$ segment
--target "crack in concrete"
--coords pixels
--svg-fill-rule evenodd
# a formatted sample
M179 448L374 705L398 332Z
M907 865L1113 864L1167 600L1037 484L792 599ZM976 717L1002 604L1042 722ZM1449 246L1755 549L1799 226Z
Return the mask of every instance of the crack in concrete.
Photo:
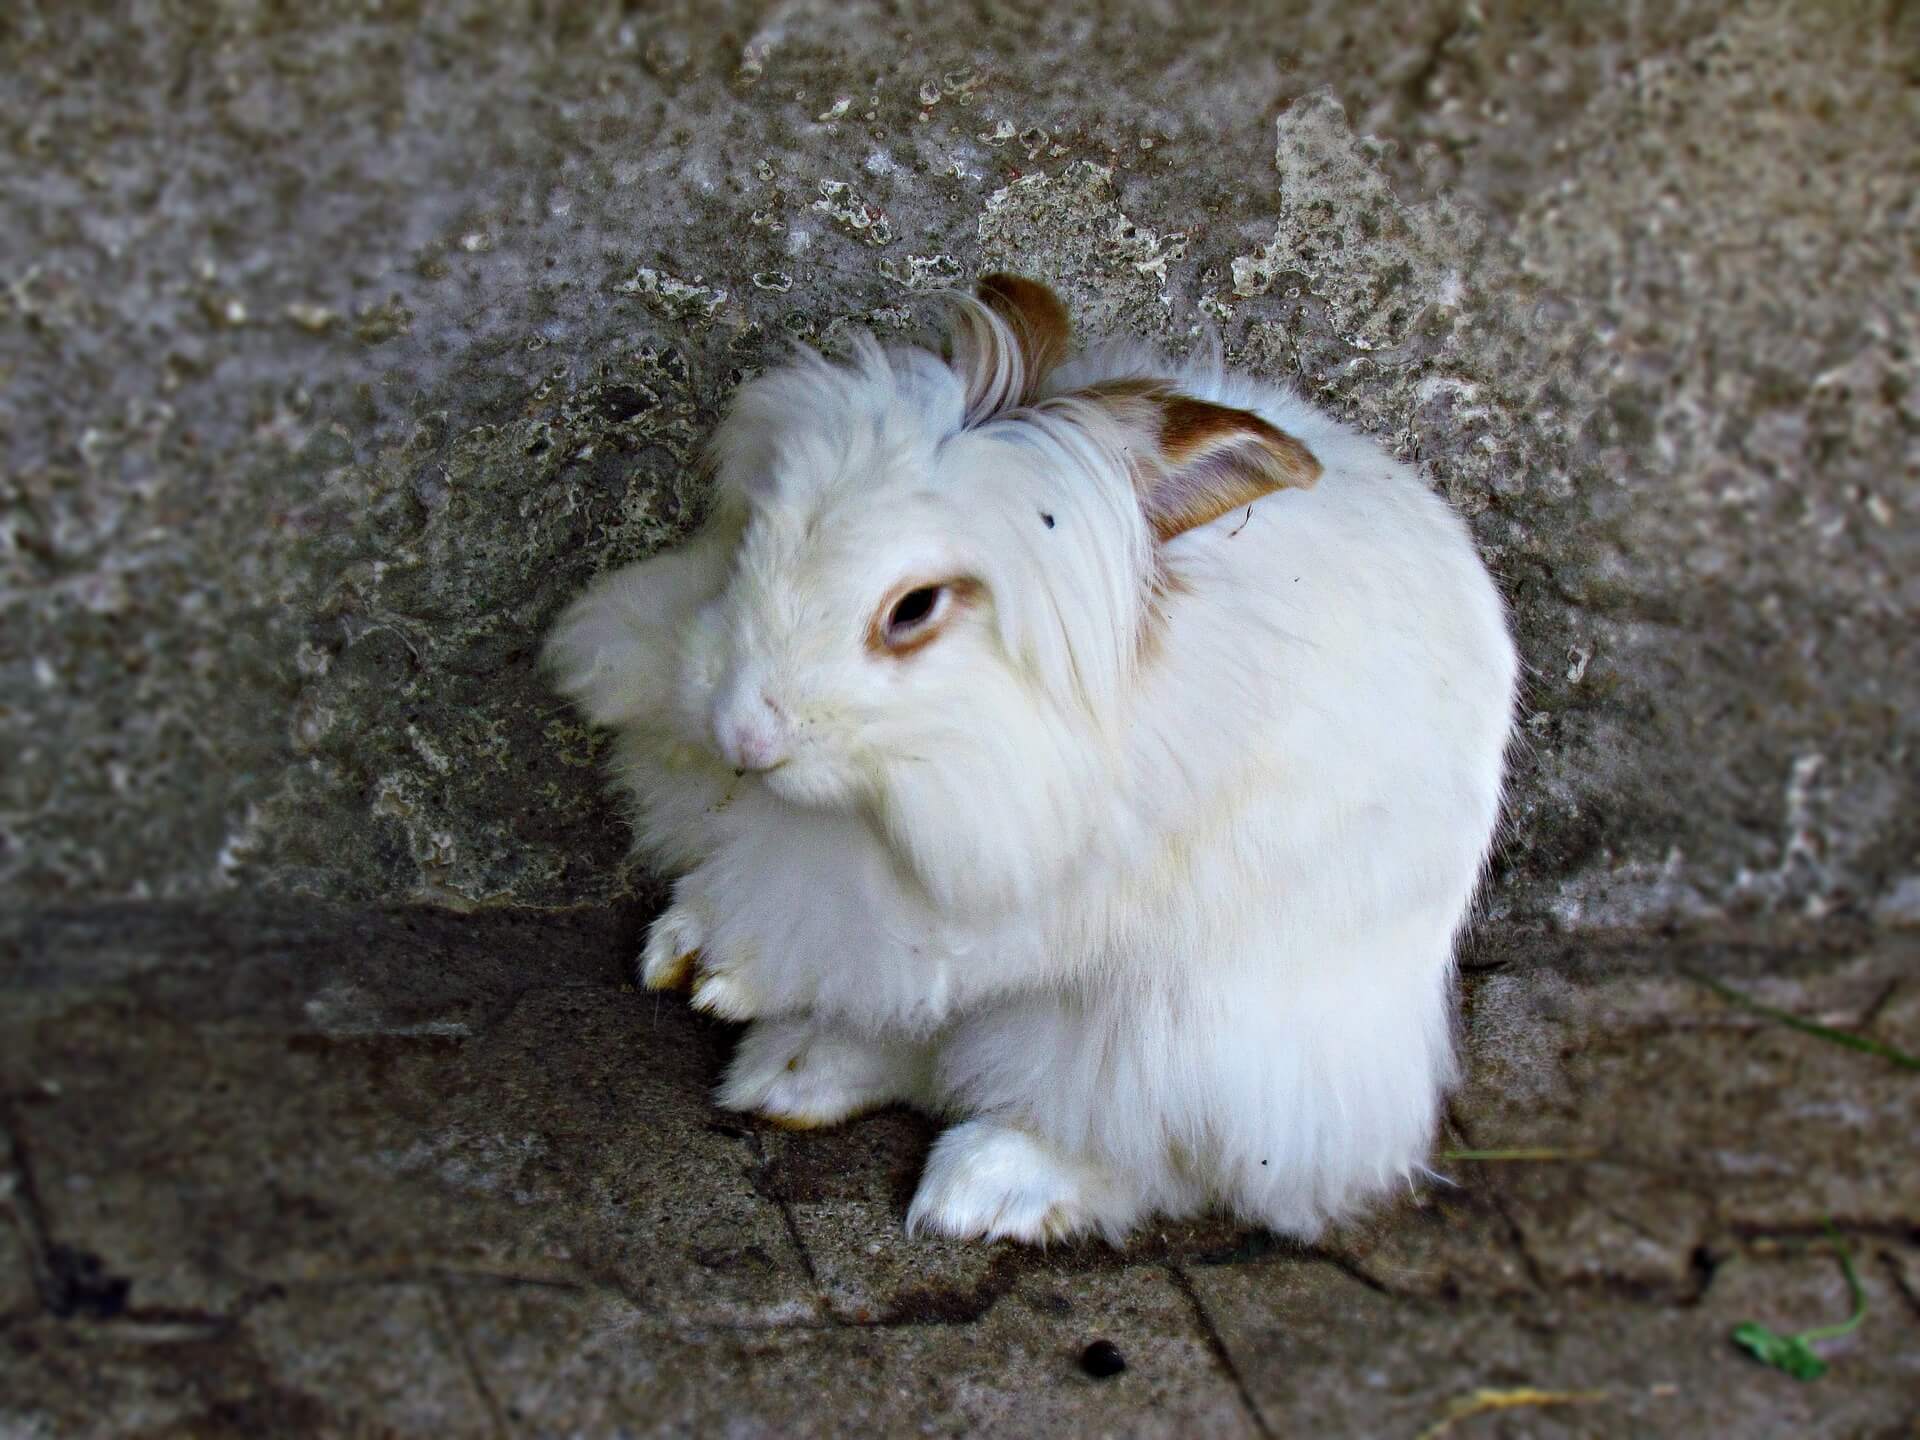
M979 1282L965 1289L934 1287L909 1288L893 1294L880 1314L866 1320L845 1316L830 1302L790 1201L769 1182L774 1162L767 1153L759 1130L727 1124L708 1127L743 1142L755 1159L755 1191L776 1208L808 1284L818 1320L718 1328L783 1329L907 1330L973 1325L986 1318L1031 1266L1024 1252L1012 1251L995 1259ZM1069 1267L1072 1274L1108 1267L1097 1261Z
M1554 1294L1572 1290L1609 1292L1622 1298L1643 1300L1652 1298L1645 1280L1601 1269L1589 1278L1575 1277L1555 1282L1535 1254L1526 1229L1514 1211L1510 1199L1491 1185L1483 1191L1506 1231L1509 1243L1522 1265L1531 1287L1542 1294ZM1688 1180L1697 1179L1698 1171L1684 1171L1660 1164L1613 1157L1594 1157L1581 1163L1610 1165L1677 1182L1689 1193L1695 1193ZM1581 1200L1644 1240L1659 1246L1667 1243L1641 1223L1613 1206L1594 1201L1583 1184L1578 1187ZM1686 1292L1668 1295L1670 1303L1688 1307L1699 1303L1712 1276L1710 1272ZM1475 1148L1471 1131L1451 1100L1445 1109L1446 1118L1467 1142L1465 1148ZM1705 1252L1705 1245L1696 1246L1690 1268L1699 1275L1699 1256ZM1717 1212L1712 1189L1708 1189L1708 1203Z
M767 1335L789 1333L829 1333L852 1329L881 1328L864 1326L853 1326L831 1315L813 1319L786 1321L775 1320L705 1321L697 1323L678 1323L666 1327L667 1332L679 1338L696 1338L711 1334Z
M1864 1030L1872 1026L1902 987L1902 981L1896 978L1889 981L1876 997L1865 1009L1856 1023L1855 1028Z
M1507 1198L1495 1185L1488 1185L1485 1192L1489 1203L1500 1219L1507 1233L1507 1240L1519 1260L1531 1287L1542 1294L1551 1293L1553 1288L1548 1282L1543 1268L1531 1250L1525 1231L1513 1214ZM1446 1119L1461 1135L1468 1149L1479 1148L1470 1128L1459 1111L1455 1099L1449 1098L1445 1108ZM1569 1073L1569 1085L1574 1083Z
M1613 1220L1639 1237L1657 1246L1666 1243L1643 1224L1631 1216L1610 1205L1595 1205L1600 1213Z
M1316 1260L1335 1269L1357 1284L1362 1284L1380 1296L1400 1302L1420 1302L1431 1298L1418 1290L1402 1290L1375 1275L1351 1256L1344 1256L1335 1250L1322 1250L1316 1245L1306 1252L1306 1260Z
M1533 1252L1525 1230L1516 1218L1506 1196L1490 1192L1490 1204L1505 1226L1511 1243L1533 1288L1544 1294L1552 1293L1555 1287L1549 1282L1543 1267Z
M1234 1388L1256 1432L1265 1440L1274 1440L1274 1433L1234 1359L1216 1323L1183 1268L1176 1264L1167 1264L1164 1269L1170 1281L1186 1300L1208 1348Z
M471 1340L453 1301L444 1277L437 1277L428 1287L441 1311L461 1363L472 1386L489 1417L492 1429L498 1440L511 1440L512 1430L497 1399L487 1384L472 1347Z
M1688 1272L1692 1280L1691 1292L1672 1302L1679 1308L1694 1309L1704 1304L1726 1257L1714 1250L1708 1242L1702 1241L1694 1246L1688 1256Z
M43 1206L10 1103L0 1100L0 1140L6 1145L6 1166L15 1200L14 1209L23 1233L36 1296L42 1309L63 1320L68 1314L67 1295L59 1280L52 1258L54 1250Z
M1902 1297L1912 1311L1916 1319L1920 1319L1920 1293L1911 1285L1906 1271L1893 1255L1882 1251L1878 1257L1894 1291Z
M755 1162L754 1186L760 1195L775 1206L807 1282L816 1311L838 1321L822 1289L816 1266L789 1203L785 1197L774 1193L767 1182L772 1163L757 1131L745 1128L739 1135Z
M272 1282L273 1286L288 1291L311 1289L336 1289L413 1284L428 1285L443 1282L551 1289L566 1291L600 1291L629 1298L620 1287L588 1279L520 1275L504 1272L441 1266L424 1266L351 1273L312 1275Z

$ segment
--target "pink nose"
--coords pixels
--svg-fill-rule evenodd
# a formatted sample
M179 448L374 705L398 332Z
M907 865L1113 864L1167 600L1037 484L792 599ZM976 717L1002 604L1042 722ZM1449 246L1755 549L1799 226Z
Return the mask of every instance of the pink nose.
M737 770L764 771L773 768L786 758L785 725L778 709L764 692L745 688L736 691L717 707L714 719L714 734L718 749L728 764Z

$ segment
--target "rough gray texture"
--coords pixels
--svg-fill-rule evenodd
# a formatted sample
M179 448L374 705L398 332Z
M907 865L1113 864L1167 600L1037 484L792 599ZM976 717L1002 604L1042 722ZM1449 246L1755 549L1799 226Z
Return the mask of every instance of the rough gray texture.
M852 320L892 334L929 315L929 292L1003 265L1054 279L1082 322L1187 342L1217 329L1240 364L1298 384L1396 446L1466 511L1516 607L1532 681L1492 916L1578 929L1849 915L1920 921L1915 320L1920 301L1911 248L1920 171L1915 11L1893 3L1780 6L1289 5L1195 12L799 3L647 7L342 4L302 7L14 5L0 30L0 884L35 900L200 895L257 886L343 898L553 906L634 894L620 820L598 789L599 744L558 707L533 669L536 640L570 590L684 532L703 502L690 462L735 383L793 339L830 342Z
M1920 938L1777 952L1671 945L1468 975L1469 1075L1443 1146L1546 1147L1558 1157L1529 1163L1435 1159L1451 1179L1307 1250L1216 1221L1154 1227L1117 1252L1095 1243L1037 1249L908 1241L902 1219L931 1127L893 1110L829 1131L793 1134L709 1108L728 1032L622 980L640 912L560 916L296 904L94 907L0 918L0 1239L19 1242L18 1268L0 1251L0 1434L12 1436L1127 1435L1908 1437L1920 1408L1920 1233L1915 1230L1920 1089L1911 1071L1771 1025L1669 975L1679 962L1803 1014L1920 1049ZM1868 1296L1863 1325L1821 1346L1832 1371L1810 1386L1760 1368L1730 1344L1731 1327L1752 1318L1789 1333L1844 1319L1848 1289L1821 1226L1838 1223ZM1097 1382L1077 1362L1093 1339L1115 1343L1129 1368ZM1559 1397L1502 1413L1460 1414L1484 1389Z

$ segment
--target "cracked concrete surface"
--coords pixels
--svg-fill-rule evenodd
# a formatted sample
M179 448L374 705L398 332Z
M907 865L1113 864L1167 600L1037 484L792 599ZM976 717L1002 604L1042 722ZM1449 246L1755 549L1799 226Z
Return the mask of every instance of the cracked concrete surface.
M1094 1243L1039 1250L907 1240L901 1220L932 1127L902 1110L798 1135L710 1108L730 1032L626 982L639 910L534 916L280 904L18 912L0 928L0 1094L11 1157L0 1329L0 1434L835 1434L1420 1435L1475 1391L1529 1388L1580 1399L1457 1422L1463 1434L1909 1435L1920 1414L1920 1234L1913 1208L1920 1085L1884 1061L1773 1025L1672 974L1678 967L1743 984L1771 1002L1911 1048L1920 1037L1912 978L1920 942L1866 932L1794 953L1649 941L1626 953L1493 961L1466 974L1469 1070L1443 1148L1547 1147L1561 1158L1531 1162L1435 1161L1446 1179L1309 1249L1217 1221L1155 1227L1118 1252ZM1791 1332L1844 1318L1848 1291L1822 1226L1833 1217L1868 1293L1867 1323L1825 1348L1834 1369L1812 1386L1761 1369L1730 1344L1730 1329L1751 1318ZM1095 1338L1117 1345L1128 1369L1096 1382L1077 1363Z
M0 1285L0 1435L904 1434L1920 1435L1920 1111L1913 1074L1731 1007L1699 975L1801 1016L1920 1051L1920 523L1916 519L1920 8L1891 1L1662 4L931 5L765 0L719 5L21 3L0 8ZM1293 383L1390 444L1462 510L1512 603L1530 675L1507 834L1462 979L1467 1074L1442 1149L1545 1149L1551 1160L1435 1162L1445 1179L1309 1251L1213 1222L1044 1252L906 1241L900 1221L932 1127L903 1111L797 1136L710 1110L730 1034L624 982L659 882L625 863L625 828L598 783L603 751L535 675L536 637L588 576L682 536L706 503L692 460L732 388L791 343L908 333L951 287L995 266L1047 277L1086 327L1225 346L1234 363ZM1857 1257L1870 1313L1812 1386L1760 1369L1727 1341L1742 1319L1795 1332L1846 1313L1828 1218ZM1101 1337L1129 1368L1097 1382L1075 1363Z

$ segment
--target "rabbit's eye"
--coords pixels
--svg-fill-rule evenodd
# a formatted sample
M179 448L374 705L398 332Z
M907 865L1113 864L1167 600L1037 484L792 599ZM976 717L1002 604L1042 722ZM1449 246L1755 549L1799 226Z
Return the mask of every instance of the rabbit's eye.
M985 590L979 581L963 575L930 584L897 591L874 614L866 637L869 651L899 658L912 654L935 640L955 617L980 600Z
M904 596L894 605L888 620L889 634L901 634L916 628L932 615L938 603L941 592L940 587L917 588Z
M936 638L953 612L956 602L971 594L971 582L954 581L915 587L899 593L880 609L874 617L868 637L869 649L899 657L913 653Z

